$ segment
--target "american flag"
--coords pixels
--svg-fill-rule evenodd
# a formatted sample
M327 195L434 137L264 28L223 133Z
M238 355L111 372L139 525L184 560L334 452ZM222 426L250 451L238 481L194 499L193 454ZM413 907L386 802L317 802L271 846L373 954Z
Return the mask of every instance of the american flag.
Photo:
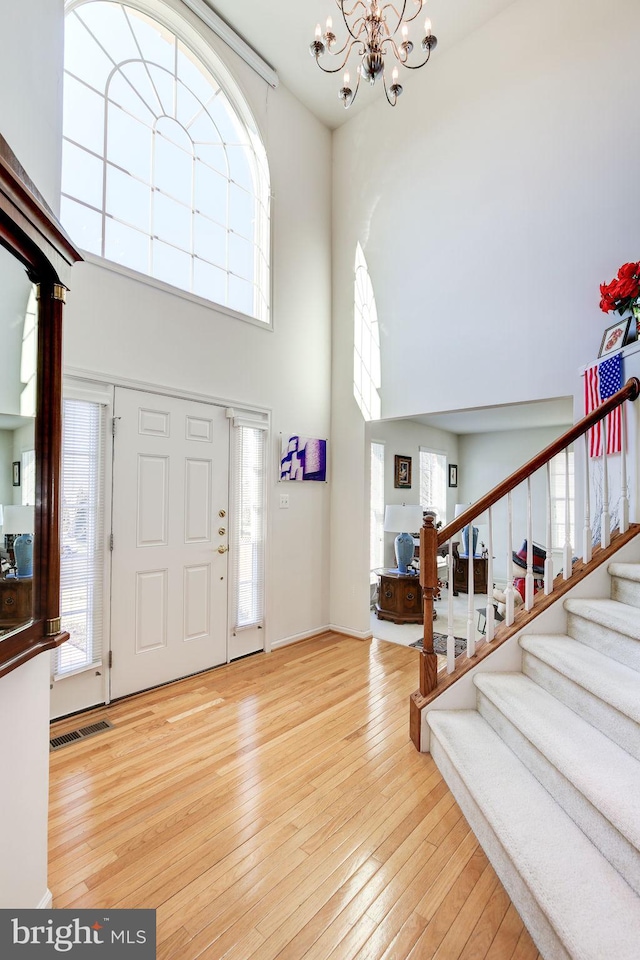
M604 360L600 363L588 368L585 373L585 414L589 414L622 387L622 358L620 352L612 357ZM622 444L622 405L606 416L607 448L607 454L620 453ZM602 445L603 421L599 421L589 432L589 457L599 457L602 452Z

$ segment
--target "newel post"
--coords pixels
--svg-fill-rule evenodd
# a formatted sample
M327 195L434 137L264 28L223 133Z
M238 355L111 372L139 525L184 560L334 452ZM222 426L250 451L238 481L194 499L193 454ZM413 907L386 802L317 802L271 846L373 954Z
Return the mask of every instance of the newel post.
M437 561L437 531L434 524L434 516L427 514L420 532L420 582L423 593L423 649L420 659L420 679L419 684L421 696L426 696L435 689L437 682L437 656L434 651L433 642L433 622L434 602L438 594Z

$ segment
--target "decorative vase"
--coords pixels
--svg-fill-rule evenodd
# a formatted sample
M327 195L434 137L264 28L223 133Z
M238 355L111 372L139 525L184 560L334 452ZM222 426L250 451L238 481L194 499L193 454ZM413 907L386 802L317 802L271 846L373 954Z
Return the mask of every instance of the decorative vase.
M408 566L413 559L414 553L414 545L413 536L402 531L395 539L395 552L398 572L402 574L408 573Z
M33 576L33 534L21 534L14 539L13 547L16 565L16 574L17 578L29 578Z
M467 526L462 529L462 542L463 548L462 552L463 556L469 556L476 557L478 535L479 531L477 527L473 526L472 547L472 553L469 552L469 526Z

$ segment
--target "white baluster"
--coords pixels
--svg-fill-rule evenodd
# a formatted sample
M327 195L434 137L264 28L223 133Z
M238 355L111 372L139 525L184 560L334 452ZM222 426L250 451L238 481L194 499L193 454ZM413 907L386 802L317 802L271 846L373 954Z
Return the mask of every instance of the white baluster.
M586 565L592 560L592 539L593 535L590 520L590 466L589 443L589 430L584 435L584 498L585 511L583 541L583 560Z
M454 608L453 600L454 596L453 546L453 542L450 539L449 543L448 562L448 609L447 642L447 673L450 674L454 672L455 668L455 640L453 632Z
M621 491L620 510L619 530L622 534L627 531L629 527L629 495L626 462L626 414L627 406L625 402L620 409L621 423Z
M531 483L530 476L527 479L527 550L526 565L525 588L525 608L528 612L533 607L534 585L534 581L532 565L533 561L532 521Z
M474 613L474 566L473 533L473 521L468 526L468 583L467 587L468 593L467 616L467 657L470 658L475 655L475 636Z
M606 417L602 421L602 465L603 477L602 504L601 545L604 549L610 545L610 529L609 494L608 459L607 451L608 433Z
M570 533L570 508L569 485L569 452L568 447L564 450L565 456L565 538L563 556L563 579L567 580L571 577L572 571L572 558L573 554Z
M547 461L546 468L547 492L546 519L546 556L544 564L544 591L546 596L553 592L553 581L554 577L552 552L553 548L552 523L552 501L551 478L551 464Z
M493 543L492 520L492 508L488 507L488 549L487 572L487 603L486 612L485 635L487 642L491 642L495 636L495 608L493 602Z
M514 618L514 596L513 571L512 548L512 495L510 491L507 496L507 562L506 566L507 574L507 583L505 591L505 620L507 626L513 624Z

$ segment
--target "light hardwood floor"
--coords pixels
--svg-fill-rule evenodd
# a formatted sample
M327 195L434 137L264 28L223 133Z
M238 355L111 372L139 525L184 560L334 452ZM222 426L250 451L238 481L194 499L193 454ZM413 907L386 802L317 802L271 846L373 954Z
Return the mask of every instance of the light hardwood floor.
M542 960L429 755L419 755L409 741L409 695L417 683L417 651L382 641L365 642L329 634L265 655L259 655L52 725L53 736L106 716L116 728L51 754L50 857L49 883L56 907L156 907L159 960L329 960Z

